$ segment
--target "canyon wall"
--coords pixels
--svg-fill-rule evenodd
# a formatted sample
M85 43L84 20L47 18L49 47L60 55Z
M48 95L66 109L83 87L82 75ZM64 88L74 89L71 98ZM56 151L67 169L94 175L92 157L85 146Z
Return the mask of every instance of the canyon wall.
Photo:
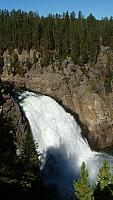
M6 82L13 85L15 89L27 90L41 93L47 95L51 96L55 99L69 111L73 114L80 125L82 129L83 136L87 137L88 141L93 149L98 150L104 149L113 145L113 108L112 104L113 100L112 85L112 81L111 81L109 90L109 81L107 84L108 65L108 59L109 49L102 47L96 63L90 63L83 66L79 66L74 64L70 57L67 57L61 64L57 61L47 66L41 66L41 59L39 59L39 54L35 52L35 55L37 55L37 60L34 64L33 60L34 50L31 50L30 53L23 51L22 55L17 55L20 63L24 61L26 64L26 59L30 58L29 59L32 63L32 67L28 70L25 65L26 71L23 75L18 74L14 75L8 72L8 67L10 67L10 55L5 51L4 58L4 63L3 71L1 77L2 82ZM11 114L14 120L17 119L18 123L17 125L19 130L19 125L22 121L20 122L21 116L18 117L18 109L13 100L12 100L13 115ZM7 100L4 106L4 112L8 113L7 112L7 105L10 100ZM23 127L22 130L23 132L25 127ZM111 57L113 55L110 53Z

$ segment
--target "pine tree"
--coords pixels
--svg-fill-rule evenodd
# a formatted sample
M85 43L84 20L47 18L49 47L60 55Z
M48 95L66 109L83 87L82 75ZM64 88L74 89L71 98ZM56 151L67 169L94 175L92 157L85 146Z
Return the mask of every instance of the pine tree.
M107 186L108 186L108 185L111 181L111 176L110 167L108 161L105 160L103 163L102 167L100 168L99 173L97 177L98 183L101 191L102 190Z
M21 153L20 157L21 169L20 179L20 183L25 190L26 190L31 187L31 186L33 182L35 183L40 181L40 168L39 153L37 153L37 150L38 148L36 143L34 143L31 133L30 133L28 134L27 134L24 141L23 140L23 144Z
M81 167L80 174L80 179L76 181L76 179L73 184L74 188L74 197L80 200L91 200L95 199L93 197L93 191L90 184L89 185L88 176L88 170L87 170L84 162L83 162Z

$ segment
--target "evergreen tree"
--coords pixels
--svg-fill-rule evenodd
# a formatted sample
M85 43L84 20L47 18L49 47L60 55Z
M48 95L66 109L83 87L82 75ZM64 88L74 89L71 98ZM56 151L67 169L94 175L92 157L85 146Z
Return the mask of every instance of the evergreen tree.
M80 174L80 179L76 181L75 180L73 184L74 188L74 196L76 200L76 198L77 196L77 199L82 200L91 200L95 199L93 197L93 191L90 184L89 185L88 176L88 170L87 170L84 162L83 162L81 167Z
M98 185L99 183L100 190L102 190L111 183L111 176L110 167L108 161L105 160L103 163L102 167L100 168L99 173L97 177Z
M22 151L20 157L21 170L20 177L20 184L26 189L31 186L34 181L34 183L37 182L37 184L40 180L40 168L39 153L37 153L37 150L38 148L36 143L34 143L31 133L27 134L24 141L23 142Z
M70 17L71 21L74 21L76 17L76 15L74 11L73 10L71 14L70 12Z
M92 63L96 63L98 54L100 50L100 36L102 39L101 45L108 46L113 49L113 18L111 15L110 19L104 18L98 21L91 13L86 19L83 15L81 11L79 11L77 19L75 12L69 13L68 11L62 15L56 14L55 16L50 14L46 17L40 17L37 12L31 11L27 13L20 10L14 11L13 9L10 13L8 10L0 10L0 55L2 55L5 50L10 48L11 54L15 48L18 48L20 54L23 48L28 51L32 48L34 48L42 53L44 59L49 61L45 63L52 63L53 57L60 60L64 60L67 56L71 56L75 64L80 64L81 66L89 62Z

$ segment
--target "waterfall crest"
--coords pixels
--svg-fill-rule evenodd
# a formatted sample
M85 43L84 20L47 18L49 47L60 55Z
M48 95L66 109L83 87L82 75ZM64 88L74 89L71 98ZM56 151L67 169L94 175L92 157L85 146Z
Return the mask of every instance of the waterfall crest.
M89 177L92 182L94 180L103 161L104 160L108 160L112 165L113 161L113 157L107 154L103 153L98 153L91 150L86 140L83 139L81 135L81 130L79 126L71 114L67 113L62 106L59 105L55 100L50 97L42 95L29 92L24 92L17 97L20 99L20 104L30 124L34 140L38 143L38 149L41 154L40 158L42 163L43 178L46 185L55 185L57 192L58 190L59 199L64 199L66 196L66 199L70 199L70 195L72 192L72 188L73 180L78 177L81 165L83 161L85 162L87 167L89 171Z

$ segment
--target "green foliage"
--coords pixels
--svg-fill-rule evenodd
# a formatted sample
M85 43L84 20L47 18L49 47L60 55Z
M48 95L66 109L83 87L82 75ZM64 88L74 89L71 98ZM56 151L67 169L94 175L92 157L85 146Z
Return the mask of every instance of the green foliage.
M99 185L101 190L102 190L107 186L108 186L109 183L111 183L111 176L110 167L108 161L105 160L103 163L102 167L100 168L98 176L97 175L98 183Z
M32 136L30 132L29 134L27 134L24 141L23 140L23 144L22 151L20 157L20 163L22 167L21 173L20 178L21 176L20 184L26 189L27 187L31 187L33 181L34 182L39 182L40 178L40 162L38 156L39 158L39 154L37 152L38 149L37 144L35 144L32 138Z
M22 142L22 146L21 153L18 157L16 150L17 152L16 145L16 139L15 134L16 136L15 128L12 123L12 121L7 119L7 115L5 118L1 115L0 116L0 120L1 124L0 131L0 184L5 187L5 185L12 185L12 188L15 187L19 188L20 187L22 191L27 191L32 190L32 186L35 185L33 184L38 185L40 182L41 175L40 168L39 153L37 153L37 144L34 143L31 133L28 133Z
M31 69L32 65L31 60L30 62L29 57L26 61L26 66L28 69L29 71Z
M27 13L20 10L14 11L13 9L10 13L8 10L0 10L0 55L7 49L11 49L11 53L16 48L21 54L22 49L26 49L28 51L33 48L44 53L44 65L48 64L50 60L47 56L49 52L53 52L57 59L62 60L66 58L66 56L71 56L76 64L84 65L86 63L90 62L95 63L101 46L104 45L110 46L112 49L113 45L113 32L112 34L113 21L112 17L109 19L105 18L101 20L97 20L91 13L86 19L83 15L81 11L79 11L77 19L75 12L69 13L68 11L62 15L56 14L55 16L50 14L46 17L41 17L35 12L31 11ZM14 62L18 63L17 62L17 57ZM100 42L100 37L101 39L101 45Z
M33 64L34 64L38 62L38 58L36 57L36 53L34 51L33 58Z
M20 74L20 71L22 71L20 68L19 62L15 63L15 65L12 61L10 67L11 74L12 73L15 77L16 74Z
M15 53L13 53L12 58L13 56L12 60L13 58L13 63L14 65L18 63L18 55Z
M50 61L49 53L47 54L45 53L41 61L41 65L42 67L45 66L49 65Z
M84 161L81 167L80 174L80 179L78 181L74 181L73 185L74 187L74 196L78 198L80 200L92 200L93 198L93 191L90 184L89 185L88 176L88 169L87 171Z
M108 162L108 161L105 160L103 163L102 167L100 168L97 177L97 181L95 185L94 183L94 186L91 186L88 180L88 170L86 168L85 163L82 164L80 172L80 178L78 180L74 180L73 184L74 188L74 199L83 200L112 200L113 198L113 175L112 175L110 166ZM93 187L93 189L91 188Z

